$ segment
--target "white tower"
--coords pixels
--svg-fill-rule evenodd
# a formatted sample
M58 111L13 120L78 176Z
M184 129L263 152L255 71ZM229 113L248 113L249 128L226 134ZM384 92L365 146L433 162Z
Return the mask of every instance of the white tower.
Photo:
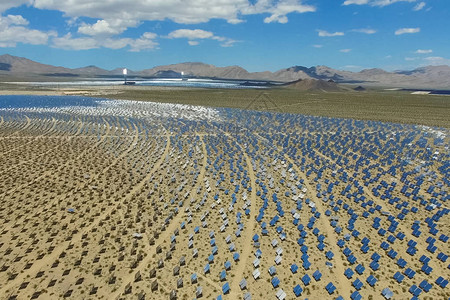
M123 70L124 80L126 85L127 79L127 70L125 67Z

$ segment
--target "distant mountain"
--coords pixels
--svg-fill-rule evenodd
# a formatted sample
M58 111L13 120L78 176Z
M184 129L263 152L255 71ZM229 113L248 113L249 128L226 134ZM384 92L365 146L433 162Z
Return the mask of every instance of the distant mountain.
M0 56L0 70L4 72L8 72L16 74L37 74L60 73L70 73L72 70L62 67L57 67L49 65L41 64L28 59L9 55L5 54Z
M103 69L91 65L91 66L84 67L80 68L72 69L71 72L76 74L88 76L110 75L112 75L110 71L107 71ZM122 73L122 71L119 72Z
M299 79L299 80L288 83L284 85L285 87L302 91L322 91L326 92L339 91L341 90L337 84L333 81L331 80L327 81L319 79Z
M164 66L158 66L151 69L147 69L139 72L140 75L147 76L155 76L158 72L165 71L174 71L179 73L184 72L184 75L191 77L205 77L216 78L239 79L250 79L250 73L244 69L238 66L222 67L217 67L213 65L195 62L186 62L188 63L183 63Z
M187 77L199 77L246 80L262 80L284 82L290 82L302 79L311 79L327 81L332 80L337 83L349 83L363 85L414 88L433 88L448 89L450 85L450 66L428 66L409 71L400 71L390 72L380 69L366 69L359 72L337 70L326 66L316 66L312 67L294 66L274 72L267 71L263 72L250 72L238 66L218 67L213 65L196 62L187 62L150 68L139 71L128 70L128 76L155 77L181 77L181 71ZM0 75L31 76L35 75L58 76L84 76L88 77L103 76L121 76L123 68L117 68L113 70L106 70L93 66L73 69L42 64L23 58L6 54L0 56ZM304 82L299 85L307 84Z

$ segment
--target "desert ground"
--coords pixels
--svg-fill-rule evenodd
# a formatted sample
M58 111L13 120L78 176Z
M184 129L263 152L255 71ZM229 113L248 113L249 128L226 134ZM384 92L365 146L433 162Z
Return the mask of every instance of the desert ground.
M342 92L300 91L295 89L283 88L257 89L209 89L155 86L126 86L122 85L104 86L75 85L69 86L63 82L55 85L46 85L14 84L0 81L0 95L75 95L99 97L113 99L133 100L193 105L209 107L232 108L283 113L290 113L317 116L397 123L443 127L449 128L450 100L449 96L416 94L406 91L378 88L369 88L362 92L354 92L354 86L340 85Z
M395 93L304 93L300 95L290 91L151 89L84 87L80 89L3 89L3 93L15 96L0 96L0 198L0 299L283 299L384 299L382 293L388 288L396 299L448 299L450 271L448 238L450 234L449 209L449 169L450 147L449 97ZM111 99L93 100L85 95ZM29 94L52 95L37 98ZM10 106L22 100L26 105Z

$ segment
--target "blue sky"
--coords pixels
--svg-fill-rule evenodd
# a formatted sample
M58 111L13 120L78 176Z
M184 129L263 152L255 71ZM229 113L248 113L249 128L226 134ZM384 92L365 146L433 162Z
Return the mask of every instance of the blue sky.
M366 68L382 68L388 70L411 69L427 65L450 65L450 0L208 0L0 0L0 53L26 57L39 62L73 68L94 65L107 69L122 67L138 70L174 63L199 61L220 66L239 65L250 71L273 71L296 65L308 66L325 65L335 68L356 71Z

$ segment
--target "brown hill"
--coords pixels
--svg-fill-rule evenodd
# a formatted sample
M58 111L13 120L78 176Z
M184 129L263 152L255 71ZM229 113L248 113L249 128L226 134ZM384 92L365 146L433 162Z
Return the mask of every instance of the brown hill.
M0 70L6 72L18 74L38 74L61 73L71 73L72 70L67 68L61 67L56 67L51 65L41 64L25 58L13 56L6 54L0 56L0 66L1 64Z
M155 76L158 72L165 71L172 71L180 73L184 71L184 74L188 76L211 77L233 79L250 79L249 73L244 69L238 66L221 67L217 67L213 65L195 62L189 62L185 63L175 64L163 66L159 66L149 69L144 70L138 73L144 76Z
M315 91L330 92L339 91L341 90L338 85L334 82L333 81L329 81L310 79L301 79L286 84L284 85L285 87L302 91Z
M296 80L307 80L299 83L293 88L308 90L337 90L338 88L334 83L328 84L321 81L333 80L338 83L346 83L370 86L421 88L442 88L447 89L450 85L450 66L431 66L419 68L411 71L403 71L389 72L379 69L368 69L356 72L338 70L323 66L310 67L296 66L272 72L250 72L238 66L220 67L202 63L182 63L155 67L139 71L128 70L128 74L132 76L145 76L155 77L170 74L174 75L183 73L189 77L199 77L220 78L244 80L263 80L285 82L291 82ZM5 54L0 56L0 75L23 77L39 75L64 76L122 76L122 68L115 69L110 71L93 66L75 69L54 66L38 63L25 58ZM318 82L308 80L320 80Z

